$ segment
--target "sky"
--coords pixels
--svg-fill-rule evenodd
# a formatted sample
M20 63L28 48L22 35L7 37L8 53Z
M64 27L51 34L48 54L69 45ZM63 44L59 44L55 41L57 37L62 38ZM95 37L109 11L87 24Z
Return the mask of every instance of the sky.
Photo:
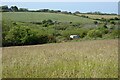
M12 6L18 6L18 8L27 8L31 10L44 9L49 9L58 10L67 11L74 12L76 11L85 12L83 13L88 12L92 12L99 11L105 13L116 13L117 15L118 11L118 2L2 2L2 5L8 5L9 7Z

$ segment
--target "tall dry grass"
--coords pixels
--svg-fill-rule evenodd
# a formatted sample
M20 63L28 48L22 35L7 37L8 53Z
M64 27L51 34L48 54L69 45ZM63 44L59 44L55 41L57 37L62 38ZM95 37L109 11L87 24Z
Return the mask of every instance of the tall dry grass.
M118 76L118 41L116 40L94 40L96 41L92 41L72 42L61 43L49 44L39 45L29 46L25 46L9 47L3 48L3 74L2 74L4 78L24 78L28 77L35 78L39 77L40 78L59 78L57 77L64 78L108 78L117 78Z

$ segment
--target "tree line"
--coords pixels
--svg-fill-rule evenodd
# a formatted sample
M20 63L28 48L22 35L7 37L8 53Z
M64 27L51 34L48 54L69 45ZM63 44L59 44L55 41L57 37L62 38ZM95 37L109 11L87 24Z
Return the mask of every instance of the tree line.
M71 14L77 15L75 14L80 14L81 12L80 11L76 11L72 13L73 12L66 11L56 10L44 9L34 10L30 10L26 8L19 8L16 6L11 6L10 8L6 5L2 6L0 6L0 12L44 12L57 13ZM110 15L117 15L113 13L112 14L104 13L102 13L98 11L95 12L87 12L87 14L92 14L103 15L107 15L105 14ZM85 12L84 14L86 14Z
M26 8L19 8L16 6L11 6L10 8L6 5L2 6L0 6L0 12L48 12L55 13L59 13L72 14L72 12L65 11L57 10L44 9L34 10L30 10ZM77 13L78 13L78 11L74 12ZM79 13L80 13L80 12L79 11Z
M0 11L3 12L17 12L19 11L24 12L29 10L26 8L19 8L16 6L11 6L10 8L6 5L2 6L0 6Z

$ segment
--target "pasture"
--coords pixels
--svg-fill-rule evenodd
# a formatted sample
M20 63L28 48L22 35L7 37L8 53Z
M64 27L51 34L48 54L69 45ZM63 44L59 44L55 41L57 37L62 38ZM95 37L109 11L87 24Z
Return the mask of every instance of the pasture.
M94 19L99 19L103 18L108 19L118 17L117 15L103 15L91 14L76 14L81 16L84 15Z
M25 46L6 47L2 48L3 56L2 58L3 62L3 72L2 74L3 78L117 78L118 76L118 40L116 39L113 40L97 40L87 41L75 42L57 43L45 44L41 45Z
M16 13L10 12L6 12L8 13L2 13L3 20L17 21L15 22L19 21L24 22L41 22L39 21L50 19L54 21L65 22L72 22L87 23L93 23L93 20L80 17L72 15L66 14L56 13L52 13L38 12L14 12Z

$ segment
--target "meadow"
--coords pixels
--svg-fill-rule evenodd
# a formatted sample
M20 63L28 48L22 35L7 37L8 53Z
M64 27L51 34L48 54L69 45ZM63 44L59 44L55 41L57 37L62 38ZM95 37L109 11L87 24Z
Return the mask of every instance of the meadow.
M3 12L2 15L2 42L4 47L2 49L2 71L3 69L2 76L4 78L117 78L118 76L118 32L118 25L117 21L120 19L114 18L118 15L112 16L114 15L103 15L103 16L99 15L87 14L88 17L80 15L84 15L79 13L80 17L76 14L53 13L47 12ZM74 34L80 36L80 39L74 39L72 40L69 36ZM104 19L100 19L103 18L104 17Z
M112 39L114 40L92 40L77 42L73 42L57 43L53 43L40 45L26 46L21 46L7 47L3 47L2 50L3 71L2 74L3 78L117 78L118 76L118 40L116 39Z
M103 18L108 19L118 17L117 15L103 15L91 14L76 14L81 16L84 15L94 19L99 19Z
M9 20L17 22L17 21L26 22L39 22L45 20L50 19L54 21L65 22L72 22L87 23L93 23L93 20L80 17L68 14L54 13L40 12L14 12L16 13L9 12L5 12L7 13L2 13L3 20Z

